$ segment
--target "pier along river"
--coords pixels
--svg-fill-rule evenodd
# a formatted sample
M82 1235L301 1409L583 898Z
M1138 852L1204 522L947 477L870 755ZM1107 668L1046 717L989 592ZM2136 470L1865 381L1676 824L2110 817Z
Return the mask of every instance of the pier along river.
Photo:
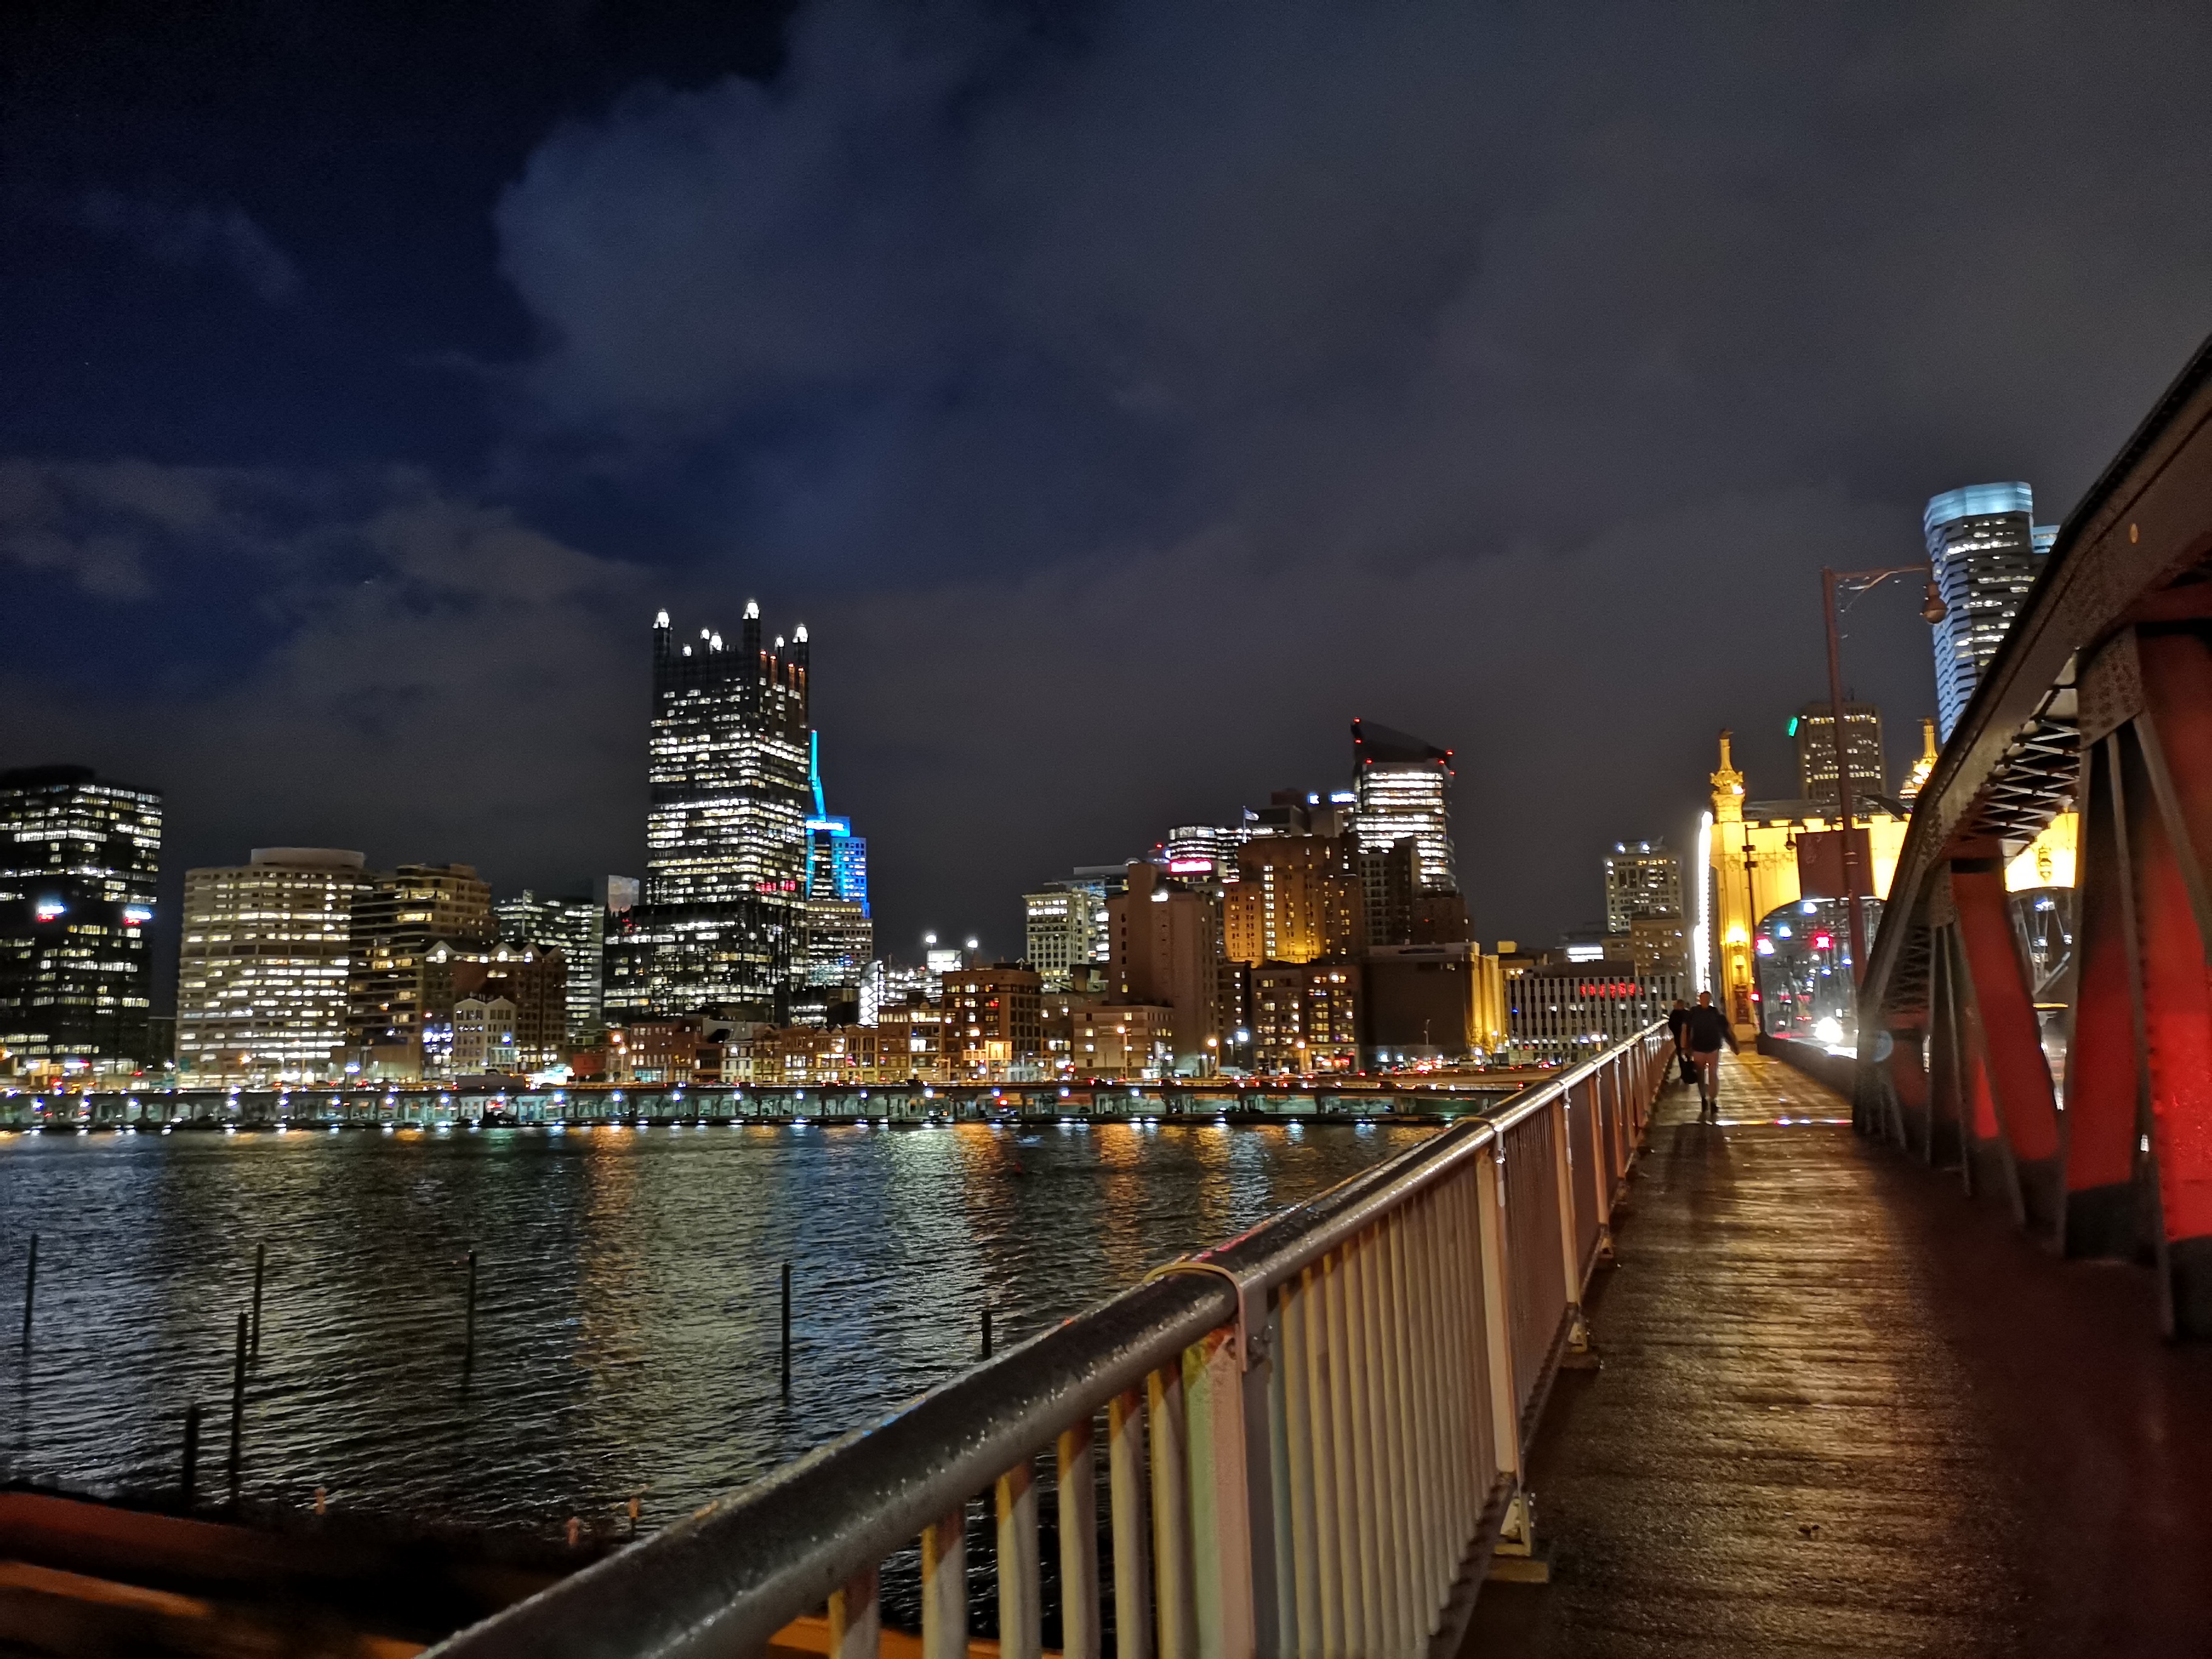
M1423 1126L1307 1121L1254 1126L1170 1120L1010 1126L728 1125L217 1133L14 1133L0 1140L0 1467L8 1476L103 1494L173 1495L188 1404L205 1407L198 1484L203 1501L223 1496L235 1320L251 1304L257 1245L269 1259L259 1350L248 1371L241 1492L249 1502L306 1509L319 1486L334 1509L428 1524L558 1532L573 1515L605 1531L637 1497L648 1529L921 1393L976 1357L987 1305L1002 1349L1190 1249L1219 1241L1431 1132ZM779 1389L780 1277L787 1261L793 1280L792 1393ZM463 1381L469 1249L479 1251L474 1362ZM35 1312L27 1345L16 1342L32 1234L39 1235Z

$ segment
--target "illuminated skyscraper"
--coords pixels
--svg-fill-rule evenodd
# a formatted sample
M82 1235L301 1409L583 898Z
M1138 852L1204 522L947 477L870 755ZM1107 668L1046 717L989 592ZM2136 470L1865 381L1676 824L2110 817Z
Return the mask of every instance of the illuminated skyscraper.
M596 1044L603 1032L603 955L611 913L628 912L636 902L636 878L605 876L592 882L585 890L558 898L525 892L494 903L500 939L506 944L555 945L562 951L568 975L565 1026L566 1042L575 1047Z
M653 626L653 709L649 750L650 800L644 899L608 937L604 1005L611 1019L744 1007L766 1012L807 974L803 943L811 807L808 640L804 626L764 647L757 604L749 602L736 651L710 628L690 643L676 640L665 611Z
M438 947L452 946L465 953L487 951L497 943L489 887L467 864L400 866L392 873L371 876L353 898L348 977L348 1063L366 1078L399 1081L419 1080L434 1055L438 1029L451 1012L439 986L444 973Z
M1661 839L1618 842L1603 859L1607 934L1619 936L1631 933L1632 922L1644 919L1680 918L1683 913L1682 873L1679 859Z
M37 1072L106 1069L148 1059L150 975L146 933L153 919L163 821L161 798L156 792L100 781L88 768L47 767L0 772L0 1070Z
M1796 742L1801 798L1828 813L1840 811L1832 704L1825 700L1806 703L1789 723L1788 731ZM1846 702L1844 706L1844 752L1856 811L1867 811L1872 799L1887 793L1880 710L1873 704Z
M2056 534L2055 527L2033 526L2032 490L2026 483L2013 482L1969 486L1934 496L1929 502L1923 518L1927 548L1947 614L1933 630L1940 733L1947 741L2018 611Z
M1410 938L1409 927L1395 920L1401 908L1410 914L1413 894L1457 892L1449 822L1452 751L1386 726L1355 720L1351 723L1355 750L1356 840L1369 945L1396 943ZM1392 850L1410 842L1411 871L1392 864Z
M255 848L246 866L196 868L186 872L178 992L179 1066L197 1081L302 1082L340 1076L345 1059L352 917L356 896L368 882L362 854L332 848Z

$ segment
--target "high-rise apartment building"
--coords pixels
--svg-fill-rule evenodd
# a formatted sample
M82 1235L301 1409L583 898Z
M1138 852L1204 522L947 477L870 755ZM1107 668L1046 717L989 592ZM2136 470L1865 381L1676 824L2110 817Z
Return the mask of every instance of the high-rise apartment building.
M1103 936L1103 907L1090 890L1070 884L1052 884L1024 896L1026 960L1041 974L1046 989L1065 989L1073 969L1094 963Z
M163 821L161 796L156 792L100 780L88 768L58 766L0 772L0 1070L20 1074L128 1069L149 1057L150 974L147 933L154 919Z
M1182 1072L1206 1072L1218 1064L1221 1033L1220 1006L1224 957L1220 904L1209 894L1177 884L1155 865L1139 862L1127 866L1127 890L1109 901L1109 980L1114 997L1135 1002L1164 1004L1172 1007L1176 1064Z
M1308 835L1267 835L1248 841L1237 851L1238 881L1224 894L1224 951L1230 960L1241 963L1302 963L1352 953L1361 945L1364 909L1359 881L1351 867L1350 848L1342 839Z
M195 1082L302 1083L343 1077L347 1049L347 1016L355 897L368 880L360 852L320 848L253 848L247 866L198 868L186 872L178 987L177 1063Z
M1668 848L1663 839L1618 842L1603 860L1607 934L1620 935L1630 933L1632 921L1642 918L1679 918L1684 914L1681 866L1678 855Z
M1801 797L1823 812L1840 812L1840 793L1838 787L1833 710L1826 700L1806 703L1788 725L1796 746ZM1844 705L1844 759L1857 811L1866 811L1872 799L1887 793L1880 710L1873 704L1847 702Z
M1929 501L1923 518L1927 550L1947 614L1933 629L1939 732L1947 741L2014 618L2056 534L2056 527L2033 526L2032 489L2023 482L1971 485L1936 495Z
M678 641L665 611L653 625L653 713L650 734L647 873L642 900L608 939L605 999L610 1018L744 1008L768 1012L807 976L805 925L810 817L813 817L808 632L802 626L764 646L757 604L748 603L736 650L709 628L691 641Z
M375 874L356 891L353 905L348 985L347 1041L349 1060L366 1078L412 1081L423 1078L434 1024L450 1010L439 1006L433 950L442 943L465 952L487 951L497 944L489 890L470 865L402 866L390 874Z
M1443 893L1458 891L1449 824L1452 751L1380 724L1356 720L1352 723L1356 768L1355 836L1368 942L1376 945L1411 937L1411 902L1402 890L1409 881L1413 892ZM1394 869L1389 854L1403 843L1410 843L1411 860L1408 870Z

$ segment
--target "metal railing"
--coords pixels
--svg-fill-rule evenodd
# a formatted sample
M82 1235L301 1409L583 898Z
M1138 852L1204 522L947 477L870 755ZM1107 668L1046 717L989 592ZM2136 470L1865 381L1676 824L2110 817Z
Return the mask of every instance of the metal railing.
M962 1374L879 1424L853 1432L453 1638L434 1650L443 1659L748 1654L778 1646L851 1658L883 1652L882 1565L920 1540L920 1651L928 1659L969 1654L969 1503L986 1493L995 1526L997 1652L1009 1659L1042 1655L1045 1614L1041 1492L1054 1498L1060 1652L1099 1659L1109 1620L1118 1659L1258 1655L1417 1655L1455 1647L1493 1553L1527 1553L1533 1538L1522 1457L1563 1353L1584 1341L1581 1301L1667 1066L1664 1027L1657 1027L1455 1127Z

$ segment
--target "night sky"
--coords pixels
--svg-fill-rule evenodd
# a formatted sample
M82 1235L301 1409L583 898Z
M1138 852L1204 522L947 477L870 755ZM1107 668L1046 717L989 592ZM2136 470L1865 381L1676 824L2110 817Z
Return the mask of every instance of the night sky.
M651 617L732 633L750 595L774 632L809 624L829 805L871 839L880 945L911 957L926 927L1017 952L1025 885L1144 850L1174 822L1226 820L1274 788L1342 787L1355 714L1456 748L1459 867L1480 936L1543 942L1601 914L1596 858L1614 836L1687 832L1722 725L1737 728L1754 796L1792 793L1785 718L1823 687L1817 571L1918 557L1924 499L1959 483L2027 478L2044 521L2060 520L2212 323L2212 9L2199 6L1200 4L270 3L13 7L0 16L0 765L76 761L167 792L171 873L286 842L358 847L373 862L471 861L501 890L641 870ZM1847 618L1847 678L1887 714L1894 772L1934 698L1918 592L1893 585Z

